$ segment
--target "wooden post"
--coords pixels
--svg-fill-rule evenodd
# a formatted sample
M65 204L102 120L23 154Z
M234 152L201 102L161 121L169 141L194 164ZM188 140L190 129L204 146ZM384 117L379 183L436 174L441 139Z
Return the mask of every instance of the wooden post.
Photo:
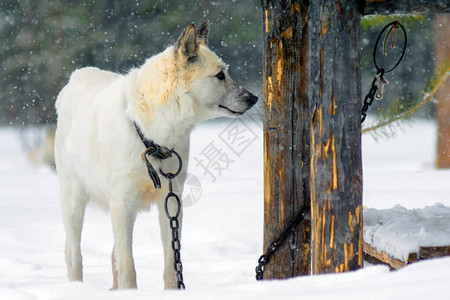
M263 89L264 105L264 200L264 249L273 242L304 205L311 204L311 213L297 229L291 240L280 248L265 269L264 278L285 278L303 274L316 273L340 272L361 268L363 263L362 226L362 175L360 110L362 101L360 83L360 13L405 13L413 11L450 11L449 1L375 0L323 0L311 1L289 0L262 0L263 9L264 51Z
M437 100L438 98L437 109L438 137L437 142L437 155L436 166L439 168L450 168L450 76L439 90L437 93ZM436 62L437 66L446 62L450 57L450 33L449 29L450 25L450 15L437 15L435 19L435 43L436 47L435 52Z
M310 73L309 96L311 116L308 120L311 125L311 177L310 181L311 193L312 259L313 274L353 270L362 267L363 261L362 234L362 176L360 111L361 107L360 68L360 14L355 1L342 0L338 1L320 0L311 2L309 18L310 30Z
M303 205L309 205L310 198L309 181L309 169L310 157L309 153L310 123L306 121L310 117L307 92L308 82L308 42L307 7L304 1L263 1L264 33L263 85L264 99L264 182L265 186L264 195L265 199L264 224L264 250L294 218ZM286 278L310 273L310 220L305 220L298 227L291 241L285 244L279 249L265 269L264 278Z
M348 1L314 1L309 5L303 1L263 1L265 42L263 85L264 94L265 206L264 247L271 243L295 216L302 206L312 202L313 262L322 262L313 268L315 273L356 269L362 265L361 166L360 141L360 104L359 41L360 15L356 6ZM265 278L281 278L310 273L310 225L308 219L299 226L293 240L283 246L266 267Z

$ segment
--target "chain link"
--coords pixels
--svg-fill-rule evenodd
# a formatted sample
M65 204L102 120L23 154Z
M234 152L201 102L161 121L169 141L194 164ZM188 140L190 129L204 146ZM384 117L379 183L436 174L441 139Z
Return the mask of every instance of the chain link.
M178 289L185 289L182 272L183 269L181 261L181 254L180 256L181 244L179 238L179 222L178 218L181 212L181 202L179 197L173 191L173 184L172 180L179 175L182 169L182 160L179 154L175 151L159 145L150 140L146 139L139 126L134 121L134 125L141 140L147 149L141 155L142 159L146 162L147 169L150 177L157 189L161 189L161 183L157 172L147 158L147 155L155 157L162 160L172 158L174 154L178 161L178 170L174 173L165 173L160 168L159 173L169 181L169 191L166 197L164 206L166 215L169 220L169 225L172 232L172 242L171 242L174 258L174 271ZM173 215L169 212L168 205L169 201L172 197L176 202L176 211Z
M295 218L289 225L289 226L285 228L277 239L268 246L265 254L261 255L258 260L258 264L255 269L256 275L256 280L262 280L263 278L265 267L270 261L275 252L279 249L285 240L294 233L297 226L301 221L305 219L305 216L309 213L310 209L310 203L306 203L301 209L298 214Z
M389 83L384 77L384 69L381 68L379 72L377 73L372 82L371 87L367 95L365 96L363 106L361 112L361 124L364 122L367 116L367 112L369 108L372 104L374 99L379 100L383 99L383 95L384 85L386 85Z
M383 96L384 85L387 85L389 82L384 78L384 74L393 71L399 64L402 60L405 54L407 45L407 36L406 31L402 24L397 20L395 20L384 27L379 34L376 41L372 52L374 65L377 70L377 74L373 80L369 93L366 95L361 112L361 124L364 122L367 116L367 112L372 103L374 99L377 100L381 100ZM376 58L376 51L379 43L382 37L384 32L390 28L400 28L403 33L404 37L404 42L401 54L399 58L396 62L394 66L386 71L386 70L378 65ZM386 38L389 36L389 32Z
M181 212L181 203L180 199L177 194L173 193L173 184L172 180L179 174L182 168L182 161L178 153L171 149L171 153L175 155L178 159L179 165L178 169L176 173L164 173L161 169L160 171L161 175L168 179L169 183L169 190L168 194L165 199L165 213L169 220L169 225L172 232L172 240L171 244L173 252L174 260L174 266L175 278L177 282L177 289L186 289L183 280L183 273L182 275L183 268L181 260L181 256L180 252L181 248L181 244L179 238L179 222L178 218ZM176 210L174 214L171 214L168 207L169 206L169 202L170 198L175 199L176 205Z

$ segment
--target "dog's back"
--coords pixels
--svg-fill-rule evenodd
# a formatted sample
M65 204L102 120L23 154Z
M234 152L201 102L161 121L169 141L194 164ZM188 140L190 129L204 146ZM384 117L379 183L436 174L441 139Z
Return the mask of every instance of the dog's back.
M66 90L72 90L76 91L77 96L78 95L84 92L88 92L94 89L98 91L102 89L102 87L106 85L119 76L119 74L103 70L93 67L86 67L79 69L75 70L71 75L68 83L59 94L55 105L59 116L62 111L63 113L61 106L70 106L71 99L67 96L68 94L73 95L73 93Z
M59 94L56 103L58 117L57 130L55 140L55 163L59 174L71 174L71 185L76 185L88 190L97 189L104 185L101 181L107 180L98 165L102 160L107 159L105 152L101 148L101 141L97 134L100 128L108 135L114 136L111 126L103 123L99 111L104 111L106 116L115 119L119 104L122 100L119 93L114 90L122 88L120 79L122 75L92 67L86 67L73 72L68 83ZM63 183L60 188L66 188L67 184Z

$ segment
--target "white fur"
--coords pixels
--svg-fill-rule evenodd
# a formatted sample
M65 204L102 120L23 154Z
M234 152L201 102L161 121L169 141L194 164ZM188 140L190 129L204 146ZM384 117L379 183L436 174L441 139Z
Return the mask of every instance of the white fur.
M122 75L90 67L77 70L71 75L69 82L59 94L56 104L58 118L55 142L55 160L60 180L61 200L66 238L66 262L69 280L83 280L80 243L85 207L90 200L110 210L114 236L113 259L114 288L136 288L136 275L132 253L132 241L133 227L137 212L156 204L160 213L161 236L164 248L165 271L164 280L166 288L176 288L171 247L171 234L167 218L164 212L164 201L168 187L167 180L161 176L162 188L156 191L140 155L146 149L136 131L133 122L138 124L146 137L163 146L175 149L183 158L183 169L177 180L181 185L173 187L178 194L182 193L188 162L190 132L193 124L212 117L231 114L217 107L217 103L233 105L242 110L245 104L240 103L239 92L245 91L230 79L220 82L214 76L218 70L226 69L222 61L203 44L197 44L196 55L200 58L196 64L189 64L181 51L185 43L192 43L192 35L189 40L185 37L193 31L188 27L179 40L180 48L172 47L148 60L141 68L131 70L128 74ZM175 171L177 164L176 159L161 160L149 158L156 170Z

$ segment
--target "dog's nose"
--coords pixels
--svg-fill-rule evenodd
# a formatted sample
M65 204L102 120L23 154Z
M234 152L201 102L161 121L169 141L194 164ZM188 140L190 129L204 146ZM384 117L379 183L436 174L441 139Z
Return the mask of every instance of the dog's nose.
M244 100L249 106L253 106L258 100L258 97L248 92L244 95Z

